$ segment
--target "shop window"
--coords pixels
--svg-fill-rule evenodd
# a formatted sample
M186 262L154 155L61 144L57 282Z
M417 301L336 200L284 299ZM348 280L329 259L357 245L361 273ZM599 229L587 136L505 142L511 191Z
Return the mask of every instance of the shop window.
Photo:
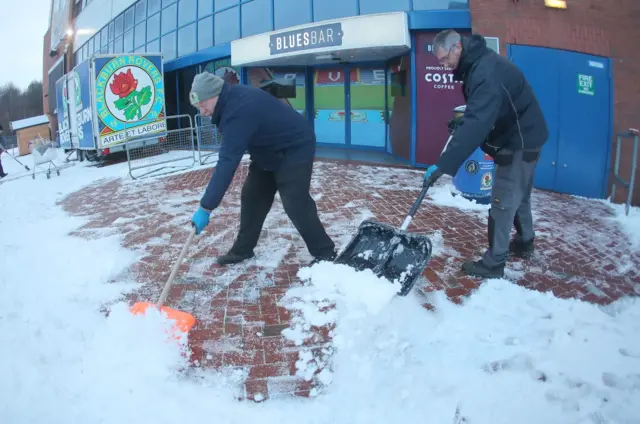
M198 17L200 18L211 15L213 12L213 0L198 0Z
M213 17L209 15L209 17L202 19L198 22L198 50L206 49L213 46Z
M215 10L216 12L222 10L226 9L235 5L238 5L239 1L237 0L214 0Z
M179 57L196 51L196 24L194 23L178 30L178 55Z
M384 148L386 144L385 135L385 116L386 112L385 105L385 65L370 67L351 67L350 72L350 128L352 145Z
M160 35L160 14L156 14L147 20L147 40L152 40L158 38Z
M223 12L217 13L214 20L214 40L216 45L228 42L236 39L240 37L239 24L239 7L234 7Z
M411 152L411 98L410 75L410 56L407 55L390 62L387 66L387 84L386 88L387 106L385 121L387 126L387 151L395 156L410 160Z
M226 83L233 84L240 84L240 67L232 67L230 58L225 58L206 63L203 68L203 71L209 72L214 74L224 79Z
M242 21L242 37L268 32L272 30L271 13L271 0L254 0L250 2L243 4L241 13Z
M137 25L135 29L135 46L136 48L142 46L146 44L146 40L145 36L146 30L146 23L144 22L142 23Z
M173 5L161 11L161 33L165 34L172 31L176 29L177 19L177 5Z
M185 25L196 20L197 12L197 4L196 0L180 0L178 7L178 26L180 27Z
M176 32L172 32L163 36L161 40L161 50L164 56L164 60L171 60L176 58Z
M314 21L316 22L331 19L346 17L357 15L357 0L325 0L321 1L314 1L313 5L314 11Z
M186 114L190 115L192 119L192 125L196 125L195 116L198 112L196 108L192 106L189 100L189 93L194 78L198 71L197 66L181 69L178 73L177 89L176 96L177 94L178 111L180 115ZM180 119L181 125L187 125L189 120L182 118Z
M275 29L280 29L307 23L311 22L311 0L274 0L274 11Z
M368 14L383 13L397 11L409 11L411 7L410 0L396 0L392 1L384 0L360 0L360 14L363 15Z
M280 84L281 87L274 89L264 88L293 108L302 115L306 115L305 68L250 68L248 71L249 84L255 87L262 88L271 81L280 82L294 82L294 89L292 93L289 88L289 84Z

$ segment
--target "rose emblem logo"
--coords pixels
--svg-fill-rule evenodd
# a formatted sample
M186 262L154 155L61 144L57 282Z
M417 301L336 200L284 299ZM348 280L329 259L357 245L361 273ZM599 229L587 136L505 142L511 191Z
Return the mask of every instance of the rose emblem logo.
M113 115L122 121L142 120L152 107L152 100L154 96L153 84L148 74L141 69L135 66L128 66L120 69L112 74L108 83L109 88L106 94L107 100L107 106Z

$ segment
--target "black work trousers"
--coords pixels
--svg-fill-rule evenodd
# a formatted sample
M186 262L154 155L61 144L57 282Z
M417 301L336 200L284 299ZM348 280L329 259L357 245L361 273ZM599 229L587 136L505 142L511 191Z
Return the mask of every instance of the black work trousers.
M241 195L240 229L236 240L231 250L234 254L240 254L252 252L258 242L264 222L272 206L276 192L279 192L284 210L303 239L310 254L316 258L330 258L335 250L335 245L326 232L319 218L316 204L310 194L310 185L313 166L313 161L281 169L277 171L264 171L251 162Z

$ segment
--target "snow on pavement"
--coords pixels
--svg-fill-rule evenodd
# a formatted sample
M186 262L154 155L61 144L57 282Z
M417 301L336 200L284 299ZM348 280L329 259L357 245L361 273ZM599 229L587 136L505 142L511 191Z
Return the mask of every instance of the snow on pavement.
M211 420L222 423L298 421L308 423L451 423L456 410L469 423L640 423L640 310L637 298L622 300L604 307L527 290L504 280L487 281L462 306L450 302L441 291L430 294L434 312L426 311L419 296L395 297L396 287L369 274L338 265L321 264L298 271L307 285L290 289L283 301L295 316L286 337L302 340L309 325L334 324L331 362L324 367L322 351L303 352L297 365L300 375L310 375L317 368L324 368L319 377L326 386L310 399L285 398L259 403L234 401L234 389L243 376L232 370L217 372L188 369L179 346L164 339L165 321L157 314L134 318L124 304L114 304L107 319L100 308L138 285L133 281L119 280L122 271L137 260L137 253L122 248L117 235L88 240L67 235L87 221L64 214L55 202L66 195L101 178L127 178L126 163L98 169L79 163L48 180L42 175L0 183L1 268L0 285L0 423L118 423L125 422L168 423ZM3 164L10 174L20 172L10 162L3 154ZM632 216L618 219L625 223L639 212L634 208Z

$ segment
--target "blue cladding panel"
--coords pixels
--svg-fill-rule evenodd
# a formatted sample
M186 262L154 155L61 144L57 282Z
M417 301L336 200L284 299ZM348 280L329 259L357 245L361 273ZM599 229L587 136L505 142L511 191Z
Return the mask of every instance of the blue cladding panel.
M325 0L319 1L315 0L313 5L314 9L314 22L325 20L346 17L357 15L357 0Z
M214 42L216 45L228 42L238 38L240 34L239 21L239 7L235 7L215 15L214 26Z
M254 0L242 5L242 11L241 15L242 19L242 36L245 37L270 31L272 30L271 15L271 0Z
M311 0L274 0L275 29L285 28L311 22Z
M458 9L468 9L468 0L413 0L413 6L414 10L435 10Z
M409 11L411 7L410 0L395 0L391 1L387 0L360 0L360 13L361 15L378 13L382 13L396 11Z

